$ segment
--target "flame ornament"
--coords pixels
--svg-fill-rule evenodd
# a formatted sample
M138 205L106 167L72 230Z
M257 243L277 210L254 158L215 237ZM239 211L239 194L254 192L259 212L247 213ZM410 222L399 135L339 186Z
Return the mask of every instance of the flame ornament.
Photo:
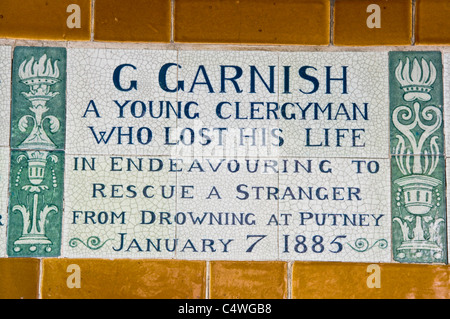
M440 235L440 227L445 226L445 220L441 217L442 213L443 201L441 194L445 176L441 176L441 169L440 160L441 154L443 113L441 105L432 103L439 100L433 97L433 86L438 79L435 63L425 53L423 57L400 59L395 69L395 77L400 86L401 97L404 104L391 106L392 150L394 164L393 169L395 196L393 211L393 233L400 231L401 237L393 238L394 260L410 262L441 262L445 260L445 242ZM393 92L397 93L391 84L391 104ZM424 101L431 104L423 105Z
M21 82L29 86L29 92L22 92L26 99L31 102L30 110L35 116L25 115L19 121L18 127L23 133L27 130L29 121L33 126L31 131L27 138L19 145L19 148L55 149L56 145L48 136L43 125L44 121L48 120L50 124L50 132L55 133L59 130L60 124L58 119L53 116L43 116L49 109L46 103L60 93L58 92L50 92L51 86L58 82L60 73L56 60L52 66L51 60L45 53L37 62L32 58L21 63L18 74Z

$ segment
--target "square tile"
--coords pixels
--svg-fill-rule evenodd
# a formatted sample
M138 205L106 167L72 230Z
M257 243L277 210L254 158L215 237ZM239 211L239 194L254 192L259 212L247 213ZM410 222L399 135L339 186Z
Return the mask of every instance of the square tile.
M287 297L287 288L288 266L286 262L253 262L213 261L210 265L210 299L282 299Z
M177 210L179 221L176 227L177 238L180 246L176 254L176 259L229 260L275 260L278 256L278 245L277 240L278 226L273 220L278 220L278 201L276 197L269 194L269 190L278 187L278 168L277 161L270 158L243 159L209 158L198 159L194 158L181 158L177 180L178 191Z
M126 2L119 0L96 0L95 5L94 36L95 41L113 41L136 42L170 42L171 38L171 0L134 0L132 5Z
M121 154L171 155L171 146L166 144L165 136L166 126L175 130L177 119L174 110L177 110L177 92L168 92L162 89L162 85L172 88L177 85L177 68L170 68L164 75L164 81L160 79L160 71L164 65L177 62L177 52L169 50L161 51L135 50L85 49L68 49L68 79L70 87L67 98L67 134L67 152L71 154L100 154L104 155Z
M135 156L67 155L66 176L63 229L63 256L73 258L174 258L176 245L174 216L176 215L176 171L171 171L169 158L144 156Z
M8 238L7 247L8 257L54 257L60 255L61 237L61 223L63 211L64 167L64 151L33 150L11 150L10 189L8 228L7 232Z
M66 49L61 47L29 47L21 46L14 49L12 80L11 123L11 148L18 149L30 149L63 150L65 146L66 96Z
M438 51L390 51L389 56L389 66L390 124L391 154L406 154L417 155L421 154L444 155L444 128L443 121L444 115L443 102L444 97L442 52ZM415 173L420 173L417 167L413 167Z
M0 282L0 299L38 299L39 297L40 260L32 258L0 258L0 271L2 275L2 279Z
M415 32L416 44L423 45L448 45L450 42L450 38L447 32L443 31L450 27L450 20L448 19L450 12L450 3L445 0L417 0L416 5L416 17L415 15L416 23Z
M387 157L389 137L388 132L388 97L388 81L387 52L280 52L279 106L281 110L280 127L283 131L284 143L280 150L280 155L288 157L322 157Z
M388 159L335 158L325 159L290 158L279 162L287 169L280 171L279 213L280 217L279 236L280 260L363 262L391 262L390 245L391 241L390 200L390 164Z

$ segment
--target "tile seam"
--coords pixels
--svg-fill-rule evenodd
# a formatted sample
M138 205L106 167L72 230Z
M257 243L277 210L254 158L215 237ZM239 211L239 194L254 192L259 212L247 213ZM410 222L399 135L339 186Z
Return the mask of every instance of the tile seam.
M91 0L91 20L90 37L90 41L88 42L93 42L94 40L94 25L95 5L95 0Z
M330 20L329 29L330 27L329 34L329 42L330 40L329 46L334 47L334 14L335 4L335 0L330 0Z
M205 278L205 299L211 299L210 296L211 276L210 278L210 260L206 261Z
M40 262L39 267L39 271L38 288L38 299L43 299L42 296L43 278L43 258L40 258L39 261Z
M175 0L171 0L171 36L170 43L173 44L174 42L174 29L175 19L174 15L175 7Z
M24 39L16 39L0 38L0 46L41 46L45 47L52 46L85 49L113 49L146 50L165 50L192 51L251 51L296 53L297 52L348 52L352 53L365 52L384 52L405 50L408 51L427 51L431 50L445 52L450 52L450 46L444 45L423 45L419 46L413 45L358 46L310 45L287 45L259 44L220 44L198 43L164 43L142 42L124 42L102 41L104 42L46 40Z
M293 266L294 261L289 261L287 264L287 299L292 299L292 282L293 278L292 274Z
M105 156L109 157L114 156L122 156L126 155L131 156L139 156L156 157L164 159L173 158L173 155L169 154L162 155L160 154L146 154L138 153L134 154L124 153L107 153L109 154L93 153L84 154L77 152L67 152L66 150L66 155L71 156ZM313 159L322 159L324 156L317 156L291 155L283 156L285 155L277 156L278 155L270 156L248 156L242 155L229 159L237 159L242 160L249 159L271 159L275 158L292 159L302 158ZM334 159L364 158L365 159L380 159L378 160L386 159L390 159L390 153L384 157L374 156L328 156L329 158ZM226 158L226 156L212 155L210 156L202 156L205 158L210 158L219 159ZM182 155L177 158L192 158L192 155ZM416 154L413 156L419 156L424 154ZM64 151L62 148L60 151ZM445 156L443 154L439 156Z

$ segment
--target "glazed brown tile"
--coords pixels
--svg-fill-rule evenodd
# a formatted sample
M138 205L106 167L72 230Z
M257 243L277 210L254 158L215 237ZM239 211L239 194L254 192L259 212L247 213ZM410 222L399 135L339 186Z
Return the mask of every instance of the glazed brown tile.
M174 37L176 42L232 43L242 44L246 43L275 44L324 45L329 43L330 9L328 0L255 0L243 1L227 0L223 1L215 0L211 1L199 0L176 0L174 14Z
M217 299L279 299L287 297L287 263L281 262L244 262L222 261L215 261L211 263L211 269L210 274L211 278L210 289L210 298Z
M450 3L446 0L417 0L416 5L416 12L415 43L421 45L446 45L450 44L450 35L448 31L450 27Z
M144 42L169 42L171 35L171 0L135 0L131 3L126 1L118 0L95 0L94 39L100 41Z
M341 45L368 46L375 45L410 45L412 33L412 8L410 0L336 0L334 8L334 45Z
M0 285L0 299L38 299L40 262L38 259L24 258L0 258L0 272L1 276Z
M11 0L2 0L0 3L0 38L32 39L51 40L90 40L91 29L90 25L91 17L91 0L25 0L21 1Z
M380 299L432 299L436 298L445 299L450 297L450 267L446 265L391 264L331 263L295 262L293 268L292 297L302 299Z
M201 261L148 260L134 260L129 259L123 260L81 259L43 259L42 299L57 299L61 298L80 299L122 299L126 298L139 299L145 298L152 299L194 299L205 298L205 262Z

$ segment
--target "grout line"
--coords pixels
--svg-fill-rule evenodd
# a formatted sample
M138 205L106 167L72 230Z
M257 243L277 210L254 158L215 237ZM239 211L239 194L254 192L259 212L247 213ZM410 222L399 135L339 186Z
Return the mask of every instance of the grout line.
M210 261L206 261L206 280L205 295L205 299L210 299Z
M415 40L415 30L416 20L415 22L416 14L416 0L412 0L412 10L411 27L411 45L414 46L416 41Z
M92 0L91 7L91 38L90 42L94 42L94 14L95 4L95 0Z
M287 264L287 299L292 299L292 276L293 262L291 261L290 260Z
M334 40L334 14L335 0L330 0L330 31L329 29L330 36L329 40L330 40L329 46L333 46Z
M71 49L76 48L108 49L161 50L192 51L242 51L275 52L307 52L311 53L316 52L375 52L398 51L439 51L447 53L450 52L450 46L442 45L429 45L411 46L411 44L405 45L353 46L315 45L311 46L307 45L282 45L260 44L220 44L198 43L161 43L147 42L143 43L135 42L118 42L108 41L104 42L48 40L20 39L14 39L0 38L0 46L12 46L13 48L17 46L39 46L44 47L53 46L66 47Z

